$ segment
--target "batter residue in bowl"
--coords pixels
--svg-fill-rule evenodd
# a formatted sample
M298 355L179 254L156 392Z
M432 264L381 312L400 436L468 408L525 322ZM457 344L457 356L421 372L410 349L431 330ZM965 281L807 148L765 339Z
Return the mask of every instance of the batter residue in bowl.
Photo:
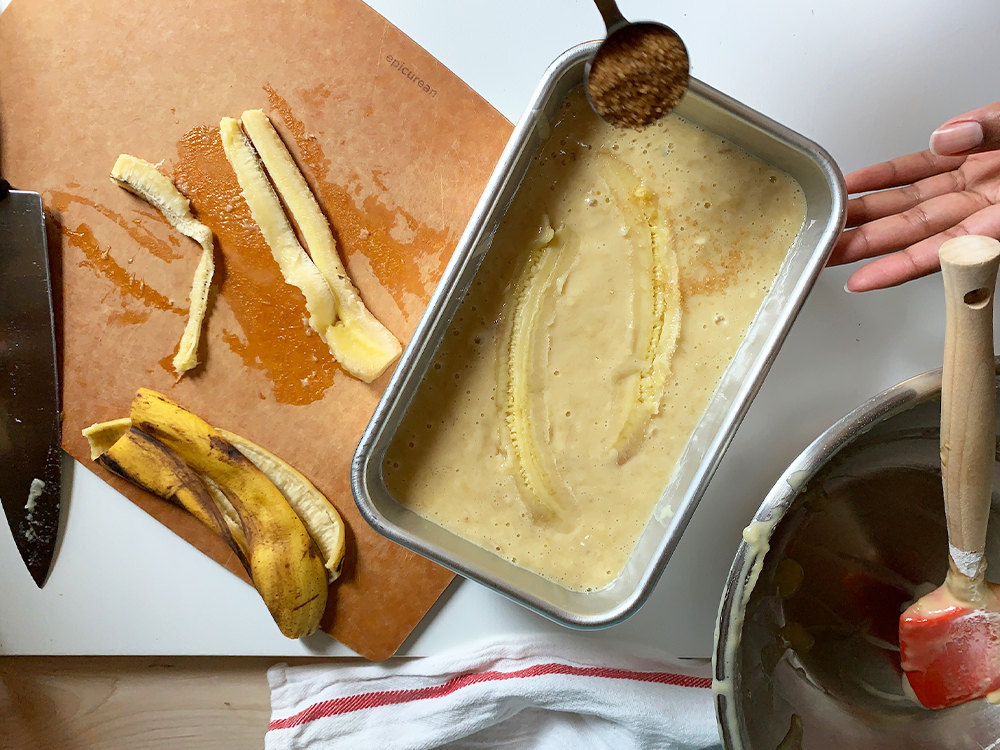
M618 576L676 467L676 463L802 225L805 207L801 190L790 177L716 136L672 114L639 133L617 130L594 116L581 91L571 95L517 195L386 457L385 482L398 500L420 514L521 566L575 590L597 590Z

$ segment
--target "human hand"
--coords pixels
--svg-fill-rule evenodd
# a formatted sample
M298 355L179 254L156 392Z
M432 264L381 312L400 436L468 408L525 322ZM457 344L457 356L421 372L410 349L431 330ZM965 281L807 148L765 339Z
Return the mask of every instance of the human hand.
M847 291L858 292L891 287L939 270L938 249L945 240L963 234L977 234L1000 238L1000 149L1000 102L949 119L932 134L929 149L859 169L845 176L848 194L868 193L847 201L847 228L836 244L827 265L838 265L877 257L854 272L846 284Z

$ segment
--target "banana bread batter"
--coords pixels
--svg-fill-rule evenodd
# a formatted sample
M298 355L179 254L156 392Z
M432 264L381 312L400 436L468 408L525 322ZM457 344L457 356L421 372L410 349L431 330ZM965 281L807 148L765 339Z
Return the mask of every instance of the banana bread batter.
M805 207L801 190L790 177L711 133L672 115L641 131L618 131L594 116L581 91L570 96L523 183L390 449L383 468L388 486L396 499L419 514L521 566L575 590L595 590L612 582L622 569L669 480L681 454L803 223Z

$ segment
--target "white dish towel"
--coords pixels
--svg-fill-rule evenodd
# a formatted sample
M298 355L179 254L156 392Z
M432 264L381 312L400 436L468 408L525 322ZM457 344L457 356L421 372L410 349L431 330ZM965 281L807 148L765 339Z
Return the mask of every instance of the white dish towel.
M535 637L523 642L488 642L429 657L355 666L320 664L301 666L275 665L268 670L273 715L265 739L265 750L316 748L402 750L445 747L477 749L524 748L539 750L625 750L629 748L664 750L704 750L721 747L714 712L709 663L699 660L687 664L640 647L605 644L603 640L572 634L556 637Z

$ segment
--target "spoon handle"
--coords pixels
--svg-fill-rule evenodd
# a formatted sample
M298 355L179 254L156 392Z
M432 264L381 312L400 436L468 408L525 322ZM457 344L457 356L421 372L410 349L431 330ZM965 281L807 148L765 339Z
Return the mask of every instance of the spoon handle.
M618 28L628 23L617 7L615 0L594 0L597 7L601 15L609 35Z
M946 323L942 381L941 426L941 464L951 568L966 579L982 579L985 566L983 560L992 489L996 424L996 388L993 343L993 315L995 286L1000 258L1000 241L980 236L963 236L946 241L939 251L945 292Z

